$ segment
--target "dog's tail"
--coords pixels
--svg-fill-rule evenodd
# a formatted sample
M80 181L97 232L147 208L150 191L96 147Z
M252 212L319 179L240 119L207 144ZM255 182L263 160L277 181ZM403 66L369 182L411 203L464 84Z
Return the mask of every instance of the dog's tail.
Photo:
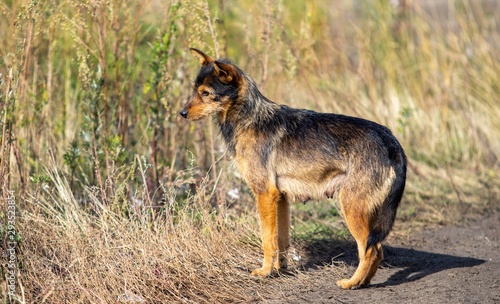
M375 224L368 237L366 249L367 250L381 242L387 237L394 223L397 209L402 198L406 181L406 157L402 149L398 155L399 161L396 161L394 166L395 174L395 179L390 189L388 194L381 207L376 209Z

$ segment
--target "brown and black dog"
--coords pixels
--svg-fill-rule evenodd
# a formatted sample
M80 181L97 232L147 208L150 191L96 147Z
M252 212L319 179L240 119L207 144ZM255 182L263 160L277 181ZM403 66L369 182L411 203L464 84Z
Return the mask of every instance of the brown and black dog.
M274 103L261 94L253 79L228 60L224 59L217 60L196 49L190 49L201 63L201 69L195 80L191 97L180 114L184 118L196 120L209 116L215 116L230 155L255 196L261 223L264 258L262 267L254 270L251 274L268 277L273 269L285 268L287 264L286 254L289 246L290 212L289 202L336 198L348 228L356 241L360 260L357 270L351 278L339 280L336 284L344 289L352 289L368 285L384 255L381 244L391 230L404 190L406 178L406 157L400 144L388 128L364 119L335 114L318 113L310 110L296 109Z

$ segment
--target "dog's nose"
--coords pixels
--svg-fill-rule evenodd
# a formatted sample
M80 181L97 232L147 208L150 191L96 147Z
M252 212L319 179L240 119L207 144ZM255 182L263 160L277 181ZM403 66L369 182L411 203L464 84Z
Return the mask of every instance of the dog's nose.
M182 110L180 113L180 114L183 118L187 118L188 112L186 110Z

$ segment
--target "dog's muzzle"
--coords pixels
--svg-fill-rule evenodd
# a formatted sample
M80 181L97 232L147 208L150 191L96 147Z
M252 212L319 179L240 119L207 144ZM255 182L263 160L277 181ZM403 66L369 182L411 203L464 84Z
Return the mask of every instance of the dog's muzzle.
M188 114L187 110L182 110L180 113L180 114L183 118L187 118Z

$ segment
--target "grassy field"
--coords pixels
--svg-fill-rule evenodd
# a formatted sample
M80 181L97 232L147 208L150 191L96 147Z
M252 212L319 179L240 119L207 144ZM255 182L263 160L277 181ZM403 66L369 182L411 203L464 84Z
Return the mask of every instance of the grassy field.
M0 203L2 250L0 301L10 303L217 302L240 302L258 298L258 290L270 290L265 281L250 277L248 270L260 264L259 229L251 194L225 155L225 147L211 121L187 122L177 115L191 91L191 83L199 68L187 49L193 46L217 57L228 57L254 77L267 98L291 106L363 117L387 125L401 142L409 158L408 184L397 220L414 223L442 223L459 220L463 214L498 207L500 194L500 5L493 1L466 0L432 1L348 1L199 1L149 0L143 1L1 0L0 5L0 183L2 199ZM331 201L294 206L293 241L298 251L306 240L317 236L344 239L348 236Z

